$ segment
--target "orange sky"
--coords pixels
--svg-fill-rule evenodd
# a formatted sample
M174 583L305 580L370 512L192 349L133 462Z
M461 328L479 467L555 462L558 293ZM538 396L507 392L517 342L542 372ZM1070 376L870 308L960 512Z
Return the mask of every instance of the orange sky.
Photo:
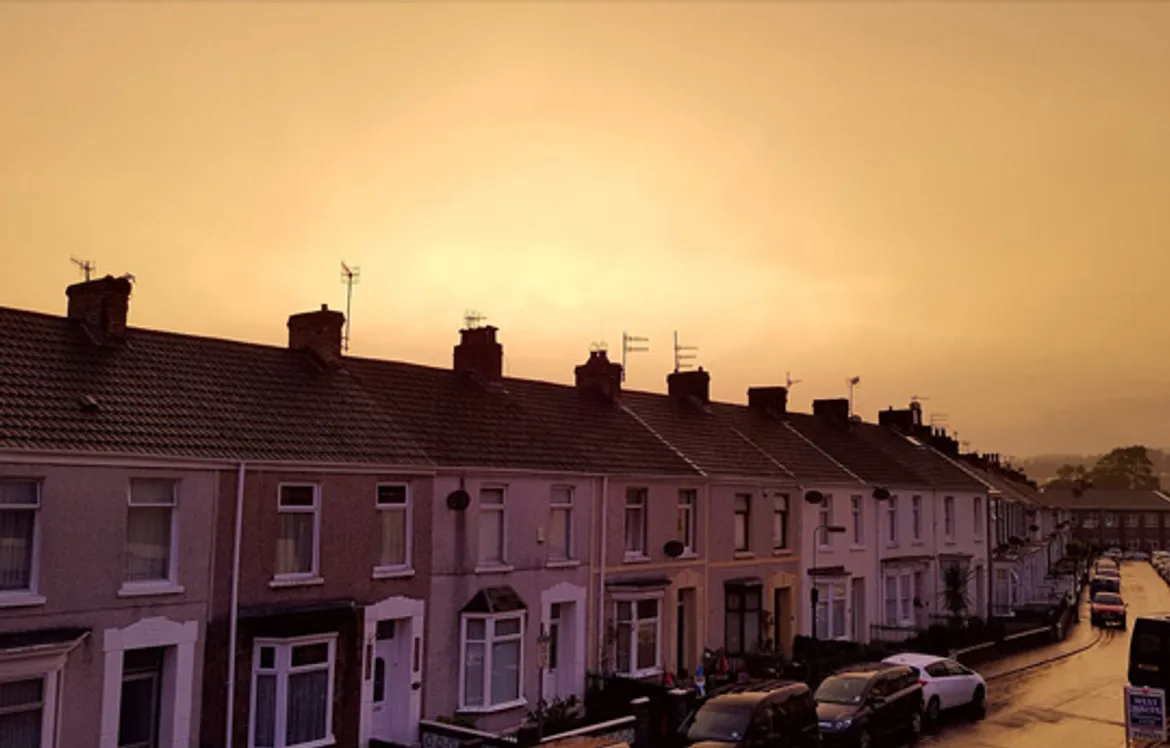
M281 344L288 313L345 301L337 266L342 259L363 268L354 306L353 353L448 365L464 309L477 308L500 328L510 374L568 381L593 340L619 347L622 328L651 337L652 352L632 360L629 385L661 391L671 364L671 330L696 346L718 398L742 401L747 386L799 378L792 401L845 394L847 376L861 375L857 410L866 416L917 393L976 449L1016 454L1101 449L1129 441L1170 446L1170 294L1170 5L1162 4L597 3L28 3L0 5L0 304L63 314L65 285L77 279L70 255L96 260L102 272L136 274L132 324Z

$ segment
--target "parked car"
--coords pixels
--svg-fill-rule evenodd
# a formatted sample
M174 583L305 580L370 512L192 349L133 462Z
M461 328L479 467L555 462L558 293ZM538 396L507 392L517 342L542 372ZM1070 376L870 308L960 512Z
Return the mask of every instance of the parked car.
M1114 546L1105 551L1103 555L1107 558L1118 560L1122 558L1124 552L1118 547Z
M1121 574L1119 570L1114 568L1100 568L1095 572L1095 576L1105 578L1112 578L1121 581Z
M1170 689L1170 616L1142 616L1135 619L1130 642L1128 677L1129 685L1161 689Z
M1108 592L1120 594L1121 590L1121 584L1119 579L1115 578L1094 576L1090 581L1090 599L1101 592Z
M699 748L753 748L760 746L783 748L816 748L819 744L817 705L807 684L789 680L775 680L731 685L716 690L679 726L683 745Z
M1094 571L1105 569L1111 569L1118 570L1118 563L1114 560L1110 558L1098 558L1094 565Z
M822 740L827 747L846 746L853 748L869 748L876 741L903 734L916 741L921 733L923 724L923 687L916 672L908 666L876 663L852 666L825 678L814 695Z
M1110 625L1119 625L1124 631L1127 627L1127 606L1120 594L1102 591L1094 594L1091 600L1091 625L1095 627L1104 627Z
M915 670L923 687L925 706L924 715L928 723L936 723L943 712L962 708L967 709L976 717L982 717L985 711L987 687L983 677L955 660L927 654L904 653L886 658L883 662L887 664L905 665Z
M1151 555L1144 551L1138 550L1128 550L1123 555L1123 560L1138 561L1148 561Z

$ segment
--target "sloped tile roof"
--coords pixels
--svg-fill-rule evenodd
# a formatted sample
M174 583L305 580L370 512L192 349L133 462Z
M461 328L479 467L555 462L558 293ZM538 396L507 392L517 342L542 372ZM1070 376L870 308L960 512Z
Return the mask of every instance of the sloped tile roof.
M788 413L786 422L792 429L810 441L855 475L870 484L889 486L925 487L930 485L929 481L901 461L892 457L869 439L861 438L857 424L833 424L820 417L806 414Z
M422 449L345 370L325 371L308 354L275 347L129 328L124 345L105 347L94 346L81 329L65 318L0 307L0 448L253 460L306 461L424 466L430 463Z
M791 474L734 431L726 420L717 417L710 406L686 399L637 391L622 392L622 404L656 434L669 443L706 474L729 476L753 476L773 478L792 478Z
M901 434L887 427L867 423L853 424L852 429L858 437L875 446L890 457L908 468L928 485L937 488L981 491L985 489L985 485L932 447L916 439L912 441Z
M758 409L736 404L714 403L709 407L714 413L799 480L808 482L833 483L856 483L857 479L802 437L785 426L782 420Z
M512 378L488 384L452 370L383 360L347 359L345 364L394 416L418 436L427 451L439 465L587 472L613 472L672 475L696 475L696 471L622 409L603 399L583 395L571 386Z

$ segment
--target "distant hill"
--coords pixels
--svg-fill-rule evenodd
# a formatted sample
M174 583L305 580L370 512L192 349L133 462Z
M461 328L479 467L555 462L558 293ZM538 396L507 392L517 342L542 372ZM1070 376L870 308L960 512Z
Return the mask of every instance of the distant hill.
M1057 471L1063 464L1080 465L1087 469L1091 469L1102 455L1049 454L1022 458L1018 457L1011 458L1012 464L1026 472L1029 477L1042 484L1056 477ZM1148 448L1148 454L1154 466L1155 473L1159 474L1164 487L1170 486L1170 448Z

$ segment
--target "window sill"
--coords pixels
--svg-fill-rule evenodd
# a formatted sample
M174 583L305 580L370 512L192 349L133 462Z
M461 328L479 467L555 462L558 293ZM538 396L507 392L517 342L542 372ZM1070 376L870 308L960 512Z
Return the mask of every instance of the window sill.
M958 541L954 539L948 539L944 541L944 545L950 546L954 546L958 544Z
M772 556L789 556L793 555L793 550L789 548L774 548L772 552Z
M521 698L511 701L488 706L476 707L460 707L457 712L463 714L489 714L512 710L527 706L528 702L525 698Z
M623 563L628 564L636 564L647 563L651 561L650 557L644 554L638 553L631 553L627 552L623 558Z
M47 600L45 596L25 591L27 592L10 592L0 593L0 608L7 608L30 607L44 605Z
M127 598L163 595L177 595L185 592L185 587L170 581L156 581L152 582L136 582L124 583L116 595L121 598Z
M753 559L757 556L754 552L750 551L735 551L733 554L733 558L737 560Z
M854 552L861 552L866 550L866 547L863 545L855 545L850 546L850 550Z
M915 547L924 547L927 543L923 540L917 540L911 541L911 545Z
M699 558L699 554L693 550L689 549L680 554L676 560L694 560Z
M324 580L322 577L315 575L309 576L283 577L277 577L271 580L268 586L273 589L324 585Z
M514 566L506 564L489 564L477 566L474 571L475 574L499 574L508 573L514 571Z
M373 571L372 578L376 580L383 579L400 579L413 578L415 575L415 569L408 567L375 567Z
M557 569L577 568L581 565L581 561L577 559L561 559L559 560L551 560L546 563L546 568Z

